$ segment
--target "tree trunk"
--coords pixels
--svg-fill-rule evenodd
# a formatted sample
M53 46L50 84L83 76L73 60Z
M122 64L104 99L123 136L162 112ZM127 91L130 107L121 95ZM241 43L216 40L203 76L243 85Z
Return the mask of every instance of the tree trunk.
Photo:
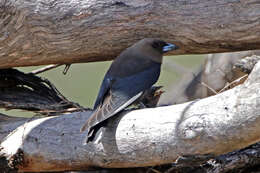
M260 25L259 21L260 11L260 0L240 1L233 1L219 0L215 1L201 0L194 1L186 0L179 1L167 0L155 1L157 0L121 0L117 1L111 0L79 1L45 0L0 0L0 68L4 68L48 64L68 64L72 63L110 60L116 57L121 51L135 42L145 37L158 37L178 45L180 49L169 54L178 54L207 53L256 49L260 49Z
M0 131L1 145L1 155L9 159L9 164L19 168L19 171L53 171L89 169L93 167L115 168L152 166L162 164L171 163L177 160L179 156L188 155L218 155L242 148L254 143L260 141L260 90L260 63L258 63L250 75L245 83L232 89L211 97L182 104L155 108L130 111L125 111L115 119L111 119L107 127L102 129L97 135L93 142L86 145L81 145L87 133L78 133L81 126L89 116L91 112L81 112L59 116L34 119L20 119L16 121L2 118Z

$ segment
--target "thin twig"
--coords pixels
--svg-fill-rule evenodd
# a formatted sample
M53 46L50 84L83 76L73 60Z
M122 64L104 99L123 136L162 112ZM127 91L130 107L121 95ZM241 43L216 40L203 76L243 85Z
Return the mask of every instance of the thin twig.
M199 83L204 86L210 90L215 94L218 94L218 92L216 91L208 85L206 83L202 82Z
M63 74L66 75L71 65L72 64L66 64L66 65L63 71Z
M226 90L224 89L226 89L230 86L241 81L242 79L248 76L248 74L245 74L245 75L233 81L221 89L217 94L222 92Z
M149 169L145 172L147 173L151 172L151 171L155 173L163 173L157 170L152 167L151 168L147 168Z
M216 91L208 85L200 80L196 79L196 74L192 73L194 77L194 79L198 82L200 82L198 83L204 86L210 90L215 94L218 94L217 91Z
M43 67L39 69L33 70L35 71L29 72L36 75L44 72L50 70L54 68L56 68L62 65L63 64L53 64L51 65L50 65Z

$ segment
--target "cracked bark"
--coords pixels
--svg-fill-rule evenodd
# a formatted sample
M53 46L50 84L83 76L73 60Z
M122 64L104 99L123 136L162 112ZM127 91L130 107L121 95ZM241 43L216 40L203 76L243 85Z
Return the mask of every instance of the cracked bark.
M260 0L242 1L229 1L221 0L215 1L199 0L195 2L187 0L178 1L162 0L164 1L142 0L135 0L131 1L123 0L118 1L110 0L85 1L37 0L33 1L27 0L0 0L0 68L5 68L21 66L27 66L47 64L68 64L72 63L110 60L116 57L121 51L135 42L145 37L159 37L169 42L173 42L179 46L180 50L170 53L179 54L206 53L247 50L260 48L260 26L259 22L260 10Z

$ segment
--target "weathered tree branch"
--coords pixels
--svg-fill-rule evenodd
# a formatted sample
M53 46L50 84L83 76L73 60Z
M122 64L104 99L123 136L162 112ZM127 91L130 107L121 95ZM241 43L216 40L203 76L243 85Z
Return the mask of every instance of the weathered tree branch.
M81 170L96 167L116 168L121 167L136 167L149 166L170 163L174 162L179 156L186 155L202 155L206 154L217 155L245 147L260 140L260 93L259 89L260 85L260 63L258 63L245 83L232 89L211 97L182 104L170 106L124 112L120 116L109 123L107 127L102 129L93 143L86 145L81 145L86 134L79 133L79 129L82 124L87 119L91 112L81 112L55 117L40 118L32 120L24 119L17 121L2 120L0 125L1 143L1 155L9 159L9 163L15 161L12 165L22 171L34 171Z
M145 37L159 37L168 41L176 43L181 49L171 54L207 53L246 50L260 48L260 26L259 22L260 10L260 0L240 1L231 1L219 0L215 1L199 0L195 2L188 0L177 1L167 0L156 1L152 0L120 0L116 1L112 0L81 1L77 0L72 1L52 0L37 0L33 1L27 0L0 0L0 68L7 68L11 67L47 64L68 64L78 62L84 62L110 60L114 58L124 49L135 42Z

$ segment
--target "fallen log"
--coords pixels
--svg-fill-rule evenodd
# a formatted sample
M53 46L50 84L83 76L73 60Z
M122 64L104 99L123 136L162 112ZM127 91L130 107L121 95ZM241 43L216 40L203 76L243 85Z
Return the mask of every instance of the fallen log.
M0 121L1 156L7 159L8 164L21 171L35 172L44 171L87 170L94 167L111 168L138 167L151 166L175 162L181 156L204 155L217 156L234 150L243 148L260 140L260 105L260 95L259 91L260 83L260 63L258 63L253 70L244 84L214 96L199 100L182 104L176 105L130 111L125 111L119 116L111 121L106 128L102 128L92 143L82 146L86 133L79 133L79 129L91 113L90 111L80 112L58 116L42 118L11 120L5 117Z
M260 10L260 0L242 1L229 1L221 0L215 1L199 0L195 2L187 0L177 1L165 0L161 1L145 0L132 0L134 1L122 0L117 1L111 0L82 1L38 0L33 1L27 0L0 0L0 68L6 68L22 66L28 66L48 64L68 64L80 62L86 62L110 60L114 58L123 50L137 41L146 37L158 37L167 41L175 43L181 48L177 51L172 52L168 55L179 54L206 53L238 51L256 49L260 49L260 26L259 22Z

